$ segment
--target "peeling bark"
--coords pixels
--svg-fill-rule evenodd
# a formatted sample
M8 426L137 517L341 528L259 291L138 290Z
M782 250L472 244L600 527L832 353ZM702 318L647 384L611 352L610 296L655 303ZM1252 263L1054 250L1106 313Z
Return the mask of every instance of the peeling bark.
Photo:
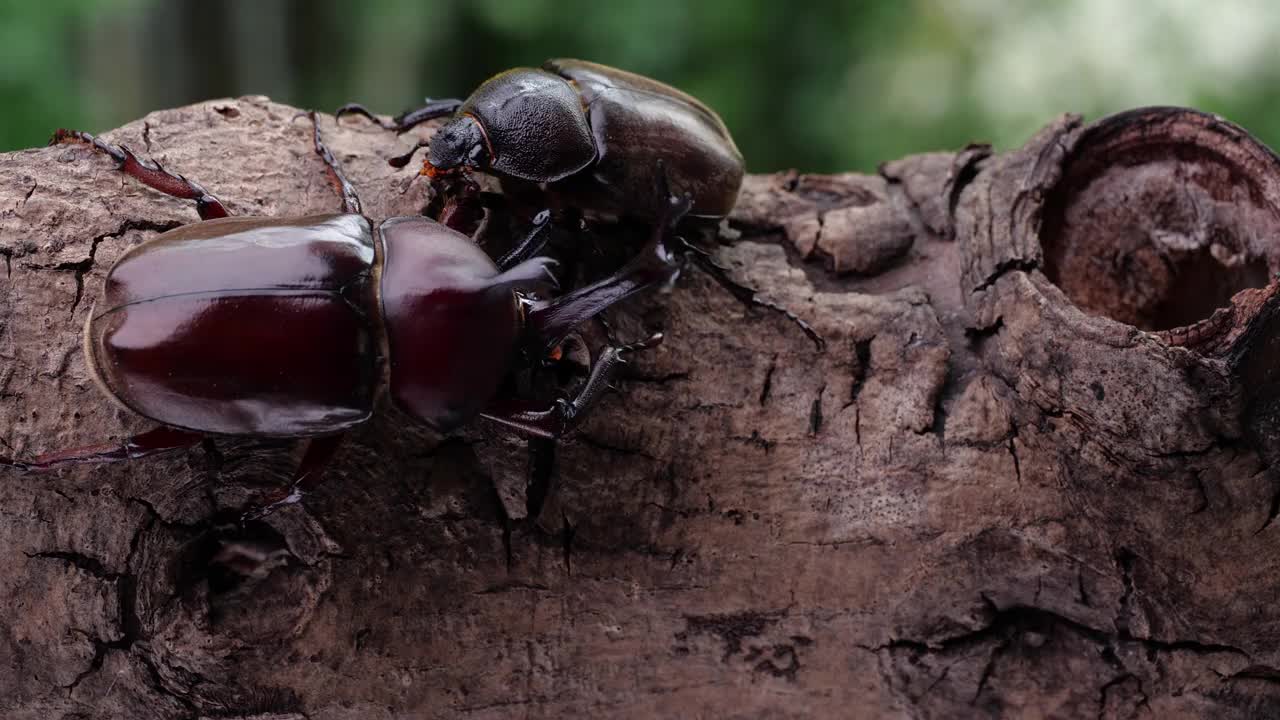
M1010 153L979 146L888 162L876 176L784 174L749 177L719 259L826 335L825 355L779 316L745 311L704 276L687 272L675 293L641 299L632 313L668 332L556 458L557 484L537 518L524 518L523 489L504 482L523 462L523 446L475 429L445 440L388 411L354 433L321 491L251 529L222 523L229 512L285 481L297 456L291 443L220 439L174 455L40 475L0 469L0 599L7 610L0 639L0 714L7 718L133 718L650 717L1258 717L1280 715L1280 560L1274 552L1280 492L1272 461L1280 447L1280 281L1280 161L1241 130L1213 116L1157 108L1086 124L1068 115ZM20 457L119 437L148 426L101 396L90 380L78 337L111 261L165 229L195 220L193 208L136 185L81 146L11 152L0 161L0 452ZM108 134L210 187L235 214L302 215L338 207L297 110L250 96L160 112ZM428 188L384 163L418 138L324 117L323 131L375 219L421 212Z

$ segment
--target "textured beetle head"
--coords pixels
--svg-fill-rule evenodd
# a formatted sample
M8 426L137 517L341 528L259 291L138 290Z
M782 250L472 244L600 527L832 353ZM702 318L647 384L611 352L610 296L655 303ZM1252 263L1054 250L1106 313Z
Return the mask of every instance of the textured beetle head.
M491 164L492 156L484 131L477 120L468 113L458 116L440 129L430 142L427 165L424 169L424 174L433 175L465 167L469 167L481 170L485 169Z

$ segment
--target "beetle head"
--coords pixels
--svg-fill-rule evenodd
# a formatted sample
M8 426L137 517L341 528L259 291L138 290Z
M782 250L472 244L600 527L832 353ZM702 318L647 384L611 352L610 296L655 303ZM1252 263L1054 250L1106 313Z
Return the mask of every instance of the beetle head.
M462 114L441 128L431 140L428 160L423 170L423 174L434 176L449 173L467 167L483 170L489 166L492 156L485 133L479 122L469 114Z

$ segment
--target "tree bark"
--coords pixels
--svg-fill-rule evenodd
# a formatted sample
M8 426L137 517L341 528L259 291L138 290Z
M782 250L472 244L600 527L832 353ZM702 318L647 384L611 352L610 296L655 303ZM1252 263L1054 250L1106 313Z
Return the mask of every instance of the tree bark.
M1280 161L1241 130L1215 117L1169 109L1137 111L1087 125L1068 115L1010 153L979 146L891 161L876 175L751 175L730 223L742 236L717 252L739 275L814 324L829 342L823 355L776 314L747 312L703 275L686 272L674 293L646 298L636 306L666 329L666 343L636 358L627 377L557 457L558 487L535 522L518 522L519 493L499 470L522 461L521 446L472 434L446 441L392 413L377 416L342 447L325 487L252 531L215 530L215 519L285 482L298 454L291 443L226 439L167 456L39 475L0 469L0 716L60 718L756 717L1260 717L1280 715L1280 492L1274 464L1280 445L1280 283ZM107 269L127 249L195 217L192 206L141 187L82 146L60 146L0 155L0 453L19 457L121 437L149 426L104 398L87 372L79 336ZM206 185L237 215L303 215L339 207L295 109L250 96L154 113L107 135ZM417 138L324 116L322 130L375 219L422 212L428 187L384 162ZM226 552L257 556L250 578L225 574Z

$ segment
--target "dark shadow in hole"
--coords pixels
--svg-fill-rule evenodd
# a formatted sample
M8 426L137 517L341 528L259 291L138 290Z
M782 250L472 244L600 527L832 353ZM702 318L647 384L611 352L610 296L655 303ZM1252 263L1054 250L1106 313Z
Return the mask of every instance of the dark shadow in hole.
M261 580L273 569L287 563L290 554L284 537L264 521L252 521L242 525L232 519L233 513L214 522L209 530L186 545L176 560L175 583L181 593L186 594L202 583L207 583L209 595L213 598L234 593L253 581Z

